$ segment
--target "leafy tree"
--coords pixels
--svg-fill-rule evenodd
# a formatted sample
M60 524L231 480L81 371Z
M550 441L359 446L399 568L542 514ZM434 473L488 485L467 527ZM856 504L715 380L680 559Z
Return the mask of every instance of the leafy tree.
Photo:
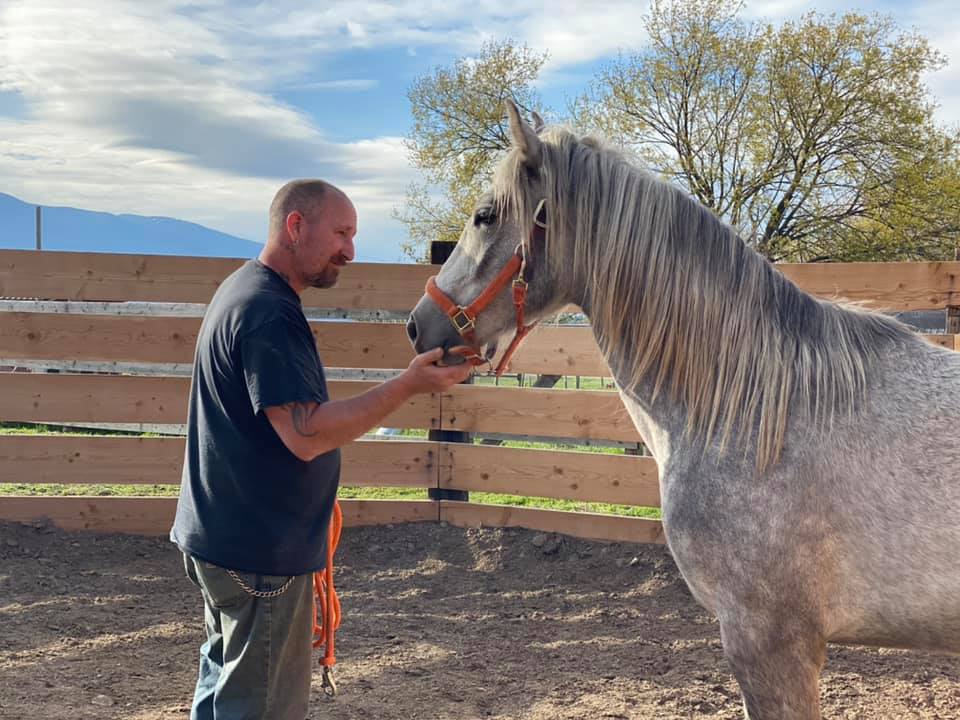
M580 127L594 126L641 155L652 168L675 181L737 229L771 260L892 259L900 257L951 257L959 235L956 209L960 206L957 137L935 126L932 101L920 77L944 65L944 59L918 34L899 33L890 18L849 13L841 17L810 14L776 28L739 19L742 3L735 0L654 0L645 21L651 43L641 51L621 58L600 72L591 91L573 103L575 121Z
M869 213L840 222L823 234L822 245L829 258L840 261L872 261L960 259L960 156L956 139L941 134L927 140L925 154L906 157L898 161L889 184L875 188L864 197Z
M393 215L406 224L411 240L402 250L413 259L422 260L431 240L457 240L466 219L473 211L478 194L488 179L498 155L511 144L504 100L511 97L522 109L538 109L539 97L532 87L547 57L534 52L527 47L505 40L485 43L476 58L460 58L450 67L441 67L415 81L408 93L414 124L405 142L414 166L425 172L426 182L412 184L408 190L405 206Z

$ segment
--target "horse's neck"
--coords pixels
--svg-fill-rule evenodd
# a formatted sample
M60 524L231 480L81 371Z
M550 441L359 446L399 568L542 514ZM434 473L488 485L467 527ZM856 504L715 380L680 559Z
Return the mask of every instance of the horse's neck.
M623 401L644 443L658 462L664 462L673 448L681 441L686 423L686 416L678 404L667 403L664 392L655 402L652 383L645 380L635 386L630 378L630 374L623 366L623 360L605 355L605 359ZM587 289L587 280L573 270L558 284L569 291L563 299L564 304L574 304L579 306L592 325L590 295Z
M645 380L636 385L632 384L620 361L611 357L605 358L624 403L644 443L658 462L663 464L680 442L685 442L690 438L685 438L686 416L679 404L669 402L664 392L654 401L652 382ZM589 310L585 310L589 319Z

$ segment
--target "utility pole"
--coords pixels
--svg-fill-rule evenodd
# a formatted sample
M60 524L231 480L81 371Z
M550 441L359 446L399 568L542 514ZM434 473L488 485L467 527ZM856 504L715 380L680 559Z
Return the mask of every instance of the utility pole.
M42 250L42 227L41 206L36 206L36 218L35 222L36 232L36 250Z

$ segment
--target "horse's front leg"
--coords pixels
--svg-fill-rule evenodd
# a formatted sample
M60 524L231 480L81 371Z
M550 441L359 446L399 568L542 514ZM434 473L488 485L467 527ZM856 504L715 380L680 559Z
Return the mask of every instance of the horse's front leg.
M819 594L825 592L823 577L815 582L803 581L810 574L803 561L787 549L796 543L784 539L782 527L789 527L782 508L774 503L758 503L754 487L740 491L729 477L714 481L702 474L696 483L668 480L664 485L663 518L668 541L678 565L695 598L718 617L725 655L741 688L748 720L819 720L819 675L826 658L826 645Z
M746 717L750 720L820 720L819 677L826 658L826 642L816 628L798 618L772 617L750 612L739 612L728 613L720 611L721 636L725 655L731 665L742 692Z

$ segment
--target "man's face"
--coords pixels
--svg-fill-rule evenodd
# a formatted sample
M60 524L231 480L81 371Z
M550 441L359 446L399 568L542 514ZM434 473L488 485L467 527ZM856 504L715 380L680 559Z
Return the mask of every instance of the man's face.
M295 246L297 269L305 286L319 288L329 288L336 284L341 268L354 259L355 251L353 240L356 232L357 220L356 211L348 198L337 194L327 195L320 207L302 217L298 241Z

